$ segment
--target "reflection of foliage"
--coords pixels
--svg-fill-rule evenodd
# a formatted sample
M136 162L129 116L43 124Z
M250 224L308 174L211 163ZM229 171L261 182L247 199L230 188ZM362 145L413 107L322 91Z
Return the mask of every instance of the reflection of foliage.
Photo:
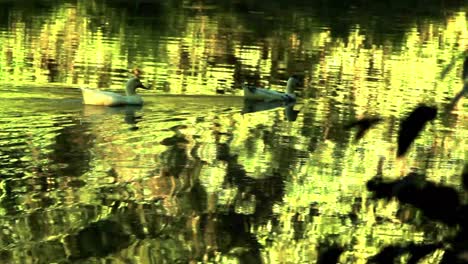
M77 259L93 257L102 257L126 247L130 244L130 236L123 229L122 225L114 221L102 220L91 224L85 228L79 231L76 235L67 237L66 242L71 259Z
M168 149L161 154L161 160L167 166L163 169L168 176L178 177L188 164L189 156L187 155L187 151L186 146L189 142L183 135L177 134L169 138L165 138L161 143L163 145L168 146Z
M104 87L119 87L126 76L127 69L136 65L144 66L147 80L153 81L158 90L169 90L173 93L214 93L218 91L236 93L239 83L251 77L258 79L264 84L277 85L277 80L292 72L302 72L317 68L318 64L327 67L320 49L325 48L352 49L349 51L370 50L371 54L361 54L360 67L366 67L366 61L374 65L371 75L385 74L378 58L381 49L374 50L374 46L384 44L392 34L380 28L377 33L366 28L365 20L359 13L370 9L354 9L345 17L360 18L365 21L352 21L330 18L334 16L340 17L339 11L348 9L336 8L333 3L320 4L318 8L299 5L281 9L276 9L274 4L252 1L219 4L216 12L200 3L180 3L176 1L165 3L137 3L122 10L105 4L100 1L78 1L77 5L65 4L52 8L51 17L40 16L32 21L25 18L24 14L16 11L16 7L9 7L11 20L8 30L16 30L16 35L0 37L2 51L0 58L2 80L18 82L33 82L38 83L53 82ZM348 38L335 38L333 34L340 26L331 25L320 28L315 25L324 23L317 14L328 14L326 18L350 27L342 33ZM415 25L425 43L432 43L434 36L430 35L430 26ZM134 16L135 10L158 10L159 15L141 20ZM403 35L391 45L396 49L410 43L412 35L399 30ZM464 33L461 25L450 29L457 36L453 41L462 41ZM373 17L385 25L394 25L389 17ZM414 22L403 24L398 20L399 28L414 27ZM447 50L456 46L445 38ZM376 39L378 32L387 32L380 41ZM347 74L346 65L342 66L340 74ZM282 15L276 14L269 10L280 10ZM261 49L251 48L260 42ZM233 69L228 69L223 65L232 65ZM316 76L308 76L308 79L316 80ZM176 38L166 41L165 36ZM211 91L206 91L206 83L210 87ZM228 34L233 37L219 38ZM232 9L241 11L232 13ZM30 68L31 63L36 69ZM329 12L319 12L323 9Z
M229 1L212 6L198 1L174 1L145 5L127 1L80 1L36 9L29 13L18 7L7 7L8 20L0 28L0 79L5 82L46 84L50 82L115 88L121 86L129 67L138 65L145 69L145 80L153 80L159 92L201 94L238 93L238 84L249 79L276 89L283 89L285 76L296 71L305 73L306 87L301 92L301 112L296 122L286 122L279 110L240 116L236 111L225 111L224 97L204 99L197 98L171 102L156 99L146 106L135 130L121 129L120 122L136 123L132 113L102 114L102 120L92 123L89 116L82 117L87 125L52 122L55 113L32 117L17 97L7 101L2 111L5 117L17 112L25 116L2 120L2 144L1 171L6 180L2 181L2 215L27 214L28 218L0 219L9 232L1 235L2 244L9 244L15 253L4 251L0 256L15 260L23 257L21 246L35 236L33 259L46 245L50 262L63 258L63 244L55 237L92 231L136 236L136 241L118 246L102 243L104 253L124 255L132 259L180 261L230 260L293 262L315 259L328 248L331 255L342 253L341 258L361 262L393 242L410 241L396 246L401 254L423 240L433 240L447 229L424 222L422 226L402 225L394 215L405 211L395 203L380 204L370 200L363 185L381 156L393 156L397 119L419 102L441 105L458 87L460 80L447 73L442 86L438 77L445 64L466 47L466 13L447 11L444 16L400 17L396 11L389 16L375 16L375 12L393 10L372 5L364 10L361 1L351 8L331 2L318 8L291 5L289 1ZM448 116L452 122L435 122L413 145L408 157L409 166L425 168L428 177L439 179L456 174L465 155L466 124L462 110ZM377 112L389 120L368 132L358 143L352 144L352 133L341 128L350 120ZM388 174L399 175L398 161L391 158L383 169ZM84 247L82 257L78 251L71 254L77 258L105 255ZM118 217L109 227L91 223L108 217ZM324 237L342 237L331 245L317 243ZM402 0L393 3L396 10L405 10ZM7 98L32 93L4 93ZM34 95L41 99L45 93L34 89ZM424 163L417 158L430 156L430 162ZM25 104L35 111L43 108ZM343 253L339 245L349 245ZM449 177L448 184L458 184ZM173 127L181 122L189 125ZM410 220L419 221L417 214Z
M344 252L344 248L336 243L333 243L330 239L326 239L324 240L319 242L317 246L318 255L317 260L317 264L336 263L338 263L340 255Z

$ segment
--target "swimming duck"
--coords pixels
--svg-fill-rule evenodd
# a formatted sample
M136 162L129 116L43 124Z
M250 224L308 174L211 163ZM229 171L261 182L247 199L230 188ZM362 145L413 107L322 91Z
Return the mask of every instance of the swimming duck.
M268 89L262 88L246 85L243 86L244 98L248 100L263 101L279 101L292 102L296 100L296 97L294 93L294 89L298 86L299 82L298 77L293 76L288 79L286 90L286 93L284 93Z
M83 104L92 105L114 106L131 105L142 105L143 103L142 97L136 94L136 89L139 88L147 89L151 89L151 86L146 87L142 84L139 78L142 73L142 71L138 69L134 69L133 72L134 76L127 81L126 86L126 95L122 95L117 93L107 91L103 91L84 88L81 88L82 93L83 97Z

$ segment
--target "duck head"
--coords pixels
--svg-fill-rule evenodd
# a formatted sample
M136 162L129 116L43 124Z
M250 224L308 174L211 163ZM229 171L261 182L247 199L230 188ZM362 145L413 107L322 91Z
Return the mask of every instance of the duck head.
M142 70L141 70L138 68L134 68L132 71L132 72L136 78L138 78L142 75L140 74L143 74Z

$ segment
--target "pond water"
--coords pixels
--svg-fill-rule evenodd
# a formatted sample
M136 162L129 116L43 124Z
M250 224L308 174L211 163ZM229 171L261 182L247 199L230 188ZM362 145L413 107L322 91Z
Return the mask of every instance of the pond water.
M394 201L385 202L374 200L365 183L379 173L390 179L396 179L410 172L424 173L429 180L461 189L461 174L467 158L468 118L468 101L462 97L449 114L439 116L428 124L403 158L395 158L399 121L420 103L443 109L462 87L463 52L468 49L467 6L429 4L421 7L412 1L385 5L354 2L309 4L302 1L280 1L275 4L265 1L126 1L75 0L71 1L0 1L0 184L0 260L5 263L315 263L324 244L341 246L340 263L364 263L386 246L396 243L422 243L446 240L454 230L442 224L425 219L417 210ZM139 91L146 102L142 107L111 107L82 105L80 87L121 92L134 66L143 70L142 81L153 86L152 90ZM296 104L248 103L243 100L241 85L247 83L284 91L288 75L297 74L301 79ZM366 133L359 141L354 140L357 131L344 127L358 118L377 115L385 120ZM426 256L422 263L438 263L444 252L439 249Z

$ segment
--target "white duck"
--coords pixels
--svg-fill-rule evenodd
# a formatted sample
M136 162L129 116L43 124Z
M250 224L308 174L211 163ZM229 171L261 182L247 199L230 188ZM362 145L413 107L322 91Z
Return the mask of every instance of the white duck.
M136 88L150 89L150 87L145 87L141 82L139 78L142 72L138 69L133 70L134 77L128 80L126 86L126 96L122 95L112 92L81 88L82 93L83 97L83 104L92 105L114 106L131 105L142 105L143 103L142 97L136 94Z
M294 93L294 89L298 86L299 82L298 78L292 75L287 82L286 93L284 93L268 89L251 86L245 85L243 87L244 94L244 98L248 100L263 101L279 101L292 102L296 100L296 97Z

